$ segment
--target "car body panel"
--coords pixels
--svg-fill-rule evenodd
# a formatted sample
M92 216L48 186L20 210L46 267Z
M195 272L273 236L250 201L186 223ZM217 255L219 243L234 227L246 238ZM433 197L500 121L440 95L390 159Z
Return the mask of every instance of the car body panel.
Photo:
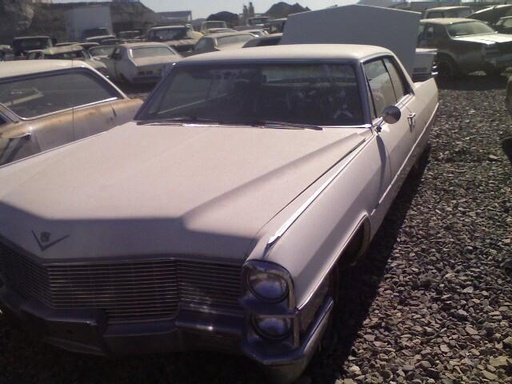
M32 227L56 233L66 228L68 221L88 220L92 227L100 225L105 234L105 243L98 243L94 256L99 257L130 253L145 254L165 253L206 254L213 252L210 242L201 242L203 232L246 239L242 248L217 247L218 256L244 259L250 243L260 228L312 183L345 153L349 153L362 143L367 130L334 130L320 134L316 131L300 132L288 132L280 130L265 131L260 128L242 129L235 127L147 127L129 123L95 139L54 151L50 156L33 159L28 166L26 176L19 180L25 186L30 184L44 202L27 207L31 214ZM125 241L126 231L154 232L154 220L168 220L171 226L176 228L164 237L156 237L150 248L140 242L141 248ZM33 245L27 250L41 257L55 259L70 257L74 246L72 242L40 253L28 232L28 237L15 242ZM83 174L94 174L95 182L83 178L83 184L76 184L75 169L91 153L97 154ZM81 205L65 204L57 190L76 189L75 197L82 201ZM6 202L19 193L9 182L0 191ZM71 236L77 241L86 243L93 235L79 230ZM49 216L60 217L53 228L38 219ZM209 156L196 161L186 154L208 152ZM77 154L78 160L62 162L59 158L66 158L72 152ZM253 204L259 197L269 203L263 209ZM101 180L108 180L99 196L96 189ZM41 178L31 172L35 164L45 176ZM108 149L116 146L122 149L113 156ZM132 191L124 197L115 192L121 189ZM260 147L266 147L266 158L260 159ZM117 169L118 176L113 179L109 177L111 169ZM215 169L223 169L223 177L219 178ZM127 222L122 229L112 223ZM10 237L18 231L6 229ZM146 138L141 148L140 135ZM51 190L43 191L48 184L52 185ZM77 252L74 256L84 258L83 254ZM285 145L291 147L286 151L281 150ZM200 185L208 185L207 189L196 187ZM91 171L99 167L105 171ZM11 222L18 221L15 214ZM142 206L136 201L146 201ZM298 145L306 139L307 144ZM208 151L211 146L217 151ZM167 178L159 177L164 172ZM176 165L170 169L167 164ZM30 218L22 217L21 222Z

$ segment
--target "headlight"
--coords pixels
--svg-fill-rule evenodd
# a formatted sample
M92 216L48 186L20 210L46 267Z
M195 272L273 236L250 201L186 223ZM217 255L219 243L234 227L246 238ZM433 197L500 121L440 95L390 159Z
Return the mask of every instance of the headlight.
M269 271L258 269L251 269L247 276L247 285L250 291L260 300L270 303L275 303L283 301L288 295L288 282L283 276L273 271Z
M253 319L253 325L256 332L262 337L266 339L276 340L277 341L282 340L289 336L291 331L292 323L291 319L287 318L272 317L254 316Z

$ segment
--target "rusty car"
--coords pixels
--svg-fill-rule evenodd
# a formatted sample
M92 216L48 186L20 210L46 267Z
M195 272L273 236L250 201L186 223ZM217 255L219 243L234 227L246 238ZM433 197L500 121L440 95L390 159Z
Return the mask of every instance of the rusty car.
M8 61L0 63L0 166L34 155L106 130L131 120L142 103L141 99L131 99L100 73L82 61L62 60L23 60L21 61Z

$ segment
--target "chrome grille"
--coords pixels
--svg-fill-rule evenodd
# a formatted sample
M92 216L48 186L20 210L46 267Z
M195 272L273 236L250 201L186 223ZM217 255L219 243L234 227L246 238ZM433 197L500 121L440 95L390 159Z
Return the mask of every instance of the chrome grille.
M187 305L191 307L235 311L240 310L237 301L240 294L240 266L218 263L208 263L183 260L178 258L144 259L135 261L56 264L40 265L21 254L13 251L4 245L0 245L0 269L3 270L7 285L26 298L33 298L52 308L59 309L97 309L106 311L110 323L129 322L172 318L176 316L179 305Z

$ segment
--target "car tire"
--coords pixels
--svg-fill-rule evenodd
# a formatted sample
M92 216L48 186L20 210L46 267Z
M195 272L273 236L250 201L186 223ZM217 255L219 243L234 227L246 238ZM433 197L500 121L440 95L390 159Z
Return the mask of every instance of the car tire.
M438 60L437 66L438 70L438 78L445 80L451 80L456 78L460 76L460 71L456 63L450 56L444 55L439 55Z

